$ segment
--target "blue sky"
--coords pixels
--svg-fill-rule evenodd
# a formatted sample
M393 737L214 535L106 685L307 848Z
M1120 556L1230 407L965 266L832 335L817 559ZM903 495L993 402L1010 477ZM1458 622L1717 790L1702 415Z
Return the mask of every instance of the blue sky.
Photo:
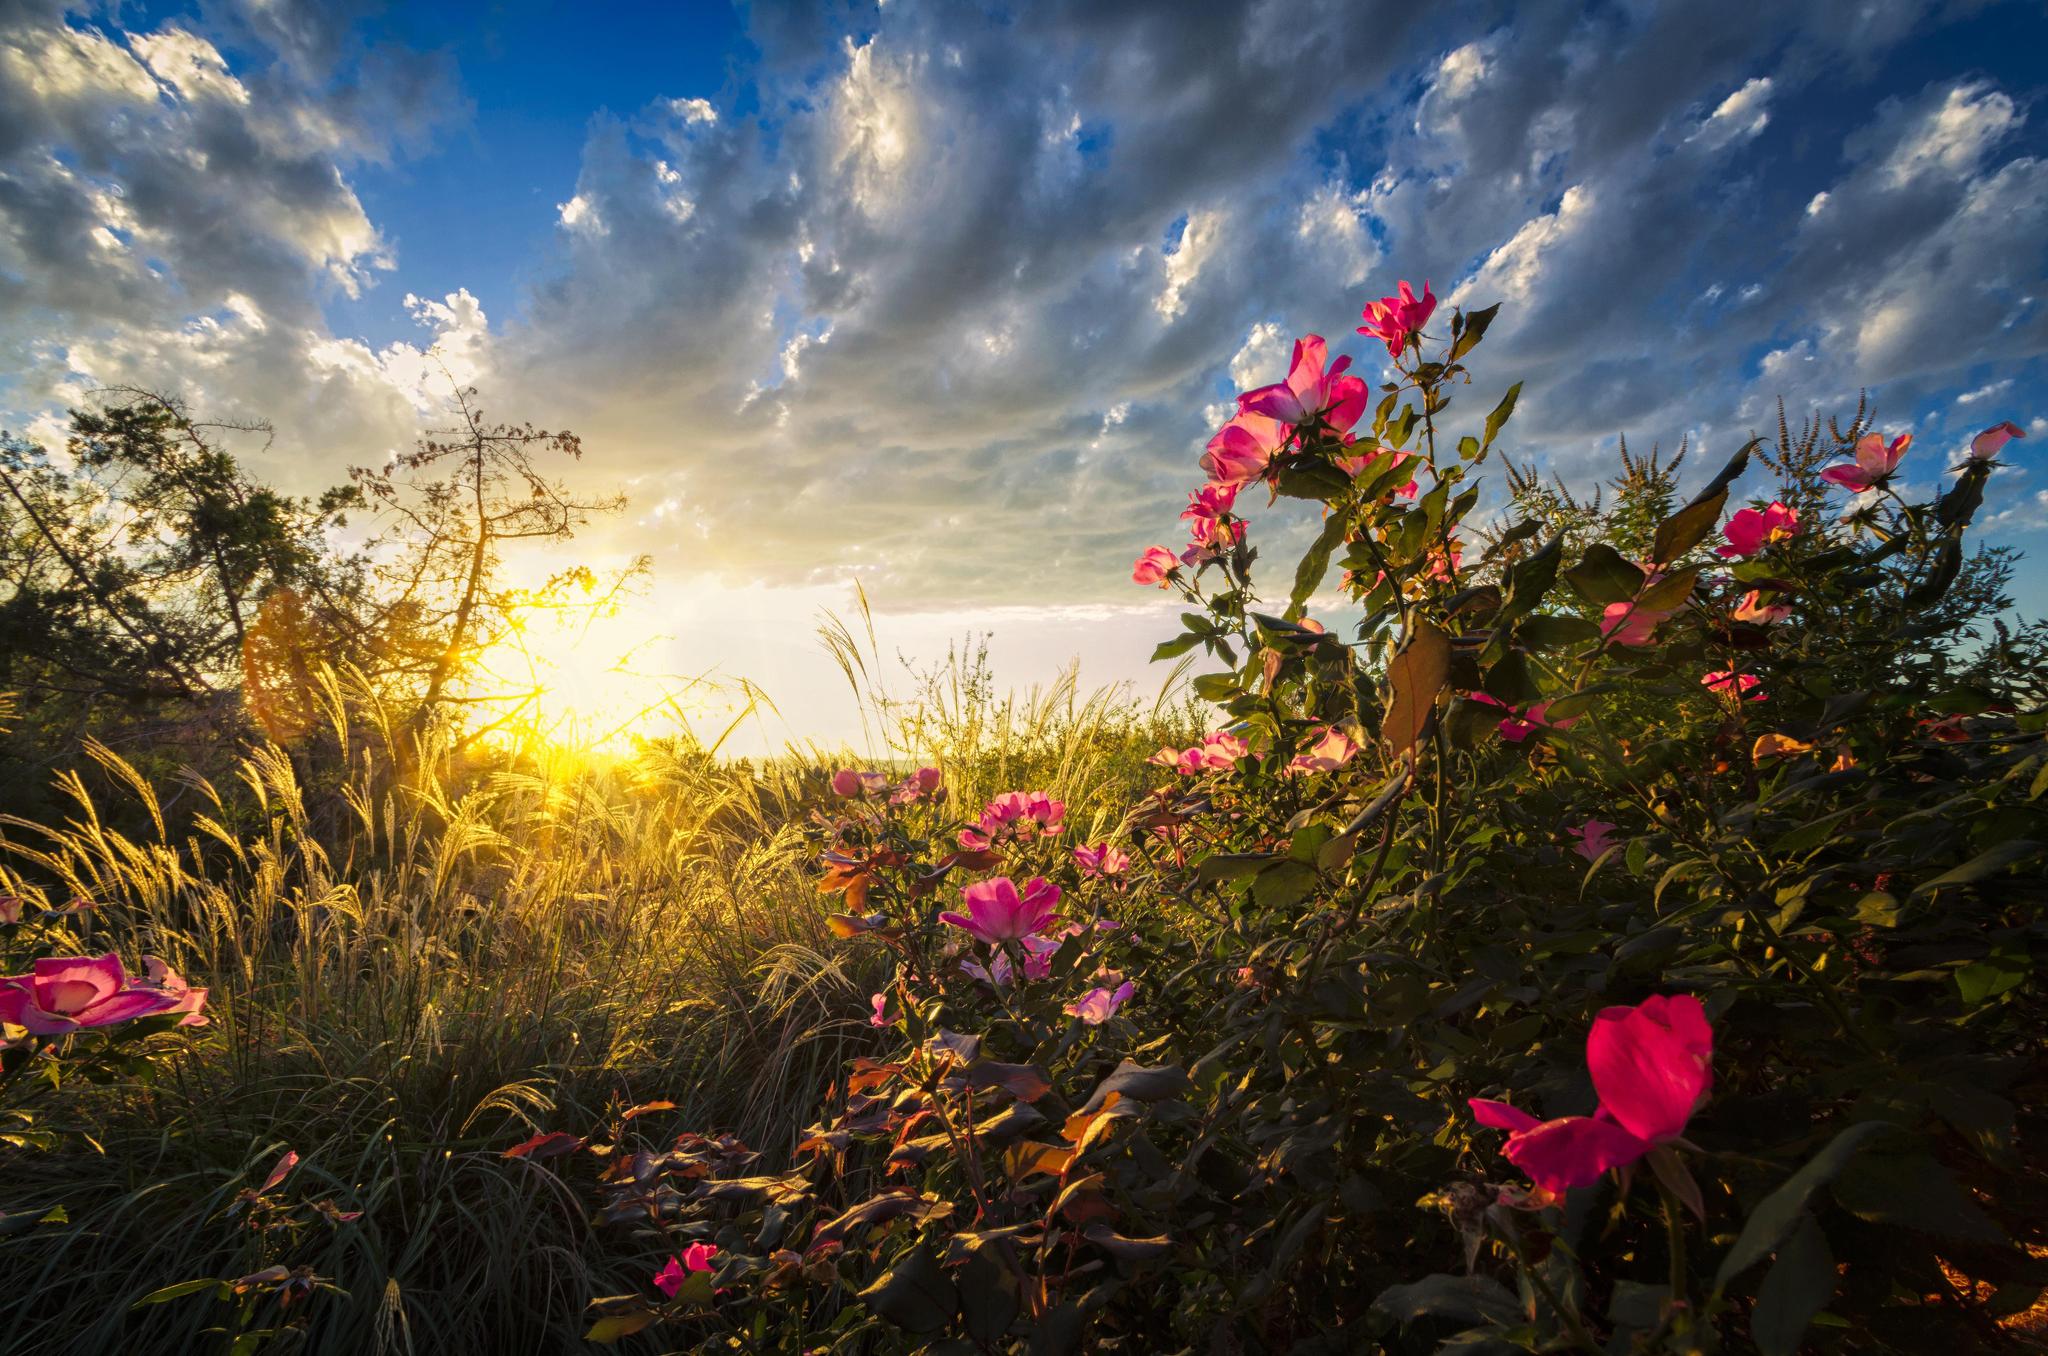
M388 5L231 0L144 4L19 0L0 14L0 348L4 423L46 437L63 405L116 381L174 387L210 412L274 422L267 471L307 489L404 445L437 415L440 364L482 387L494 412L584 433L591 482L626 486L634 507L584 544L603 558L654 557L649 613L678 667L755 677L794 712L782 734L840 736L853 728L808 629L860 579L882 614L883 648L929 655L966 629L994 629L1002 677L1037 682L1077 654L1088 680L1135 678L1174 610L1128 584L1130 557L1172 534L1197 453L1235 387L1275 379L1294 335L1315 330L1374 364L1352 327L1360 304L1411 276L1471 305L1505 302L1481 379L1527 382L1513 448L1584 484L1603 474L1616 439L1702 446L1701 467L1772 422L1780 393L1796 414L1844 409L1868 386L1887 427L1916 433L1911 475L1927 485L1974 429L2007 417L2030 429L1986 512L1998 539L2047 549L2048 119L2040 110L2048 21L2040 5L1797 0L1749 9L1703 0L1591 5L1289 3L776 5ZM1280 555L1305 525L1278 512L1258 528ZM2048 588L2030 571L2023 601L2048 609Z

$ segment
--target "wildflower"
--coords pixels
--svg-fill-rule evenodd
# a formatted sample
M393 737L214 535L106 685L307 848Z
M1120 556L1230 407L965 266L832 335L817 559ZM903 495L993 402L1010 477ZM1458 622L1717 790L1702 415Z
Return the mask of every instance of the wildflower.
M135 982L136 988L154 990L174 999L173 1004L164 1011L187 1013L179 1027L200 1027L208 1025L210 1020L202 1012L209 991L204 988L193 988L175 971L159 958L145 954L144 959L146 978Z
M652 1282L665 1296L673 1298L683 1286L690 1272L709 1272L713 1266L713 1259L718 1251L715 1246L699 1242L691 1244L680 1256L672 1256L662 1270L655 1275Z
M1167 586L1168 577L1181 563L1180 559L1166 547L1156 545L1148 548L1135 562L1132 577L1134 582L1143 585L1157 585L1163 589Z
M1700 680L1701 684L1718 695L1733 696L1739 694L1744 699L1751 701L1764 701L1767 695L1761 690L1761 680L1752 674L1735 674L1731 671L1723 670L1703 674Z
M873 771L859 771L851 769L840 769L833 774L830 785L834 794L847 798L856 798L878 793L888 785L888 777L884 773Z
M1509 742L1518 744L1540 729L1568 729L1578 720L1577 716L1566 717L1555 720L1548 719L1548 712L1554 702L1540 702L1532 705L1525 710L1512 707L1482 690L1468 694L1470 699L1484 705L1499 707L1507 713L1497 726L1498 734Z
M1037 876L1030 879L1021 890L1007 877L995 877L966 887L963 893L968 911L965 915L951 911L940 913L940 920L992 945L1037 934L1052 921L1061 893L1058 887Z
M960 831L959 840L962 847L972 851L986 850L997 842L1014 839L1027 841L1041 835L1050 836L1058 833L1064 824L1065 803L1050 799L1044 792L1007 792L988 802L976 825Z
M907 777L892 793L889 799L891 805L905 805L914 803L930 795L939 788L941 777L940 769L934 767L924 767Z
M1110 877L1120 875L1127 871L1131 864L1128 855L1112 844L1106 843L1100 846L1078 845L1074 850L1074 857L1081 875L1089 877Z
M1124 980L1113 988L1102 985L1092 988L1077 999L1064 1006L1064 1011L1091 1026L1097 1026L1108 1020L1132 995L1135 986L1132 981ZM1112 975L1105 978L1113 979L1118 977Z
M2024 439L2025 433L2016 425L2008 420L1985 429L1972 439L1969 452L1969 460L1979 462L1990 461L2011 439Z
M1595 1114L1542 1121L1504 1102L1473 1098L1469 1104L1480 1124L1510 1131L1503 1152L1541 1188L1554 1192L1591 1184L1608 1170L1629 1165L1666 1145L1677 1144L1691 1116L1705 1100L1711 1086L1712 1033L1700 1002L1690 995L1658 996L1635 1007L1609 1007L1598 1013L1587 1041L1587 1065L1600 1103Z
M1385 342L1391 357L1397 360L1410 342L1418 340L1437 303L1427 280L1421 297L1417 299L1408 281L1398 283L1397 294L1368 304L1363 314L1366 323L1358 328L1358 332L1380 338Z
M9 895L0 895L0 924L18 924L22 916L23 901L17 896Z
M1327 363L1327 347L1324 338L1312 334L1296 341L1287 380L1240 394L1240 411L1264 415L1296 427L1319 423L1338 435L1350 429L1365 412L1370 390L1362 378L1345 375L1350 359L1342 356L1333 363Z
M1319 772L1334 771L1349 762L1358 752L1358 745L1341 729L1331 726L1322 729L1311 742L1307 750L1295 756L1286 766L1290 772Z
M1201 524L1214 522L1232 511L1240 487L1234 484L1211 483L1190 494L1188 507L1181 512L1180 518L1196 522L1196 534L1201 535L1203 531Z
M1717 548L1717 554L1723 558L1740 558L1752 556L1766 547L1791 539L1800 531L1796 511L1782 503L1775 501L1764 510L1746 508L1733 515L1723 529L1727 544Z
M29 974L0 977L0 1021L27 1028L34 1035L66 1035L84 1028L107 1026L174 1009L182 999L160 989L132 984L117 956L110 954L96 959L81 957L37 959Z
M1752 749L1752 761L1761 762L1768 758L1793 756L1813 751L1814 745L1782 734L1766 733L1755 740Z
M1079 930L1079 924L1075 924L1053 936L1029 935L1017 939L1023 958L1023 974L1027 980L1042 980L1050 974L1052 958L1065 938ZM1014 981L1015 973L1009 954L998 949L992 956L988 967L972 959L963 960L959 967L962 972L977 980L1000 987L1007 987Z
M1654 609L1631 600L1608 604L1603 611L1600 632L1608 643L1631 647L1642 647L1651 643L1657 627L1671 616L1676 609Z
M1597 860L1613 846L1612 833L1617 826L1613 823L1590 818L1583 826L1567 829L1568 833L1579 840L1572 849L1588 861Z
M886 1007L886 993L878 992L871 996L870 1002L871 1008L871 1014L869 1018L869 1026L877 1028L886 1028L891 1024L885 1013Z
M1261 477L1274 456L1285 445L1289 432L1287 424L1263 414L1241 411L1211 438L1199 463L1214 483L1236 487Z
M1762 594L1757 590L1750 590L1731 615L1735 621L1759 625L1769 625L1783 620L1790 615L1791 609L1788 605L1778 604L1765 605L1761 600Z
M1887 446L1879 434L1871 433L1861 438L1854 447L1854 463L1831 467L1821 472L1821 478L1859 495L1883 483L1891 477L1912 439L1911 433L1900 435Z

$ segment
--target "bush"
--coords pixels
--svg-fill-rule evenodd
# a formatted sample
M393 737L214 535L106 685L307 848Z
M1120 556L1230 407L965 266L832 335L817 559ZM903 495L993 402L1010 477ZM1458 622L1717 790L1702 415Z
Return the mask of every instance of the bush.
M2010 425L1986 431L1937 500L1909 504L1891 478L1910 439L1884 440L1863 421L1744 448L1689 502L1470 522L1517 389L1461 425L1467 365L1495 310L1455 314L1439 347L1421 335L1435 304L1403 290L1367 312L1399 374L1376 392L1304 338L1286 382L1249 393L1209 450L1187 550L1148 549L1133 578L1180 591L1191 608L1158 657L1198 653L1219 665L1193 685L1227 720L1193 747L1161 750L1159 782L1105 841L1073 846L1057 801L1021 791L954 813L935 779L844 771L814 829L836 934L895 963L870 1012L893 1045L852 1065L790 1157L624 1119L602 1125L556 1169L592 1193L601 1232L655 1284L596 1302L592 1338L770 1351L1915 1351L1996 1347L2048 1282L2039 1205L2041 856L2048 843L2038 629L1983 637L2008 563L1964 545ZM1278 594L1259 594L1240 495L1259 489L1321 505L1321 530ZM1350 640L1307 616L1333 568L1362 620ZM1846 518L1829 521L1829 483L1859 493ZM1740 506L1755 461L1779 482Z

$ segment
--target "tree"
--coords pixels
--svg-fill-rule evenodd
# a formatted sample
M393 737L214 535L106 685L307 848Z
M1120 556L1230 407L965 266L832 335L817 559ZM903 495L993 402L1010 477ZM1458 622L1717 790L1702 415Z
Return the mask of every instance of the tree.
M507 701L507 694L462 692L461 677L474 670L478 656L505 637L521 609L603 605L571 602L570 586L608 598L647 568L644 556L599 589L595 573L580 565L557 572L538 589L521 588L506 580L505 552L519 544L566 541L595 514L619 512L624 495L581 499L541 469L536 457L551 454L580 460L583 448L575 433L487 421L474 388L458 388L453 396L459 424L430 434L382 469L353 468L354 489L385 518L385 530L369 547L370 570L378 603L372 624L381 644L379 675L403 690L412 707L411 727L418 732L452 705ZM496 725L516 715L521 694L510 694L515 706Z

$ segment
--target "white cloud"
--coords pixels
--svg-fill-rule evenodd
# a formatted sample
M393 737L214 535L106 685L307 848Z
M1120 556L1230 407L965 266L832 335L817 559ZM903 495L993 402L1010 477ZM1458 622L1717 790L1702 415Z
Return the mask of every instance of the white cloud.
M1770 121L1768 106L1772 91L1772 80L1768 77L1755 77L1726 97L1686 140L1709 150L1719 150L1733 143L1750 139L1761 133Z
M1940 105L1932 109L1896 145L1884 167L1894 187L1928 174L1957 179L1972 173L1991 148L2025 119L2011 97L1983 83L1964 83L1949 90Z

